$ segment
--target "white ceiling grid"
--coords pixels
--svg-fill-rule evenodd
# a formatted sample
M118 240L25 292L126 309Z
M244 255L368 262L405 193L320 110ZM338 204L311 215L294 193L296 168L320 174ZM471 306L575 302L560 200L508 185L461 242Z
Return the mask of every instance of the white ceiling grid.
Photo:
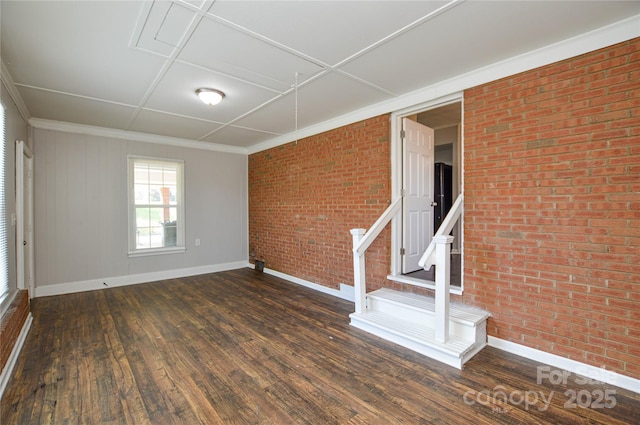
M302 128L311 127L359 109L386 102L447 79L630 18L639 20L640 3L627 1L337 1L8 1L0 3L2 60L32 118L115 129L246 149ZM221 104L211 108L197 101L195 89L204 87L220 89L227 95Z

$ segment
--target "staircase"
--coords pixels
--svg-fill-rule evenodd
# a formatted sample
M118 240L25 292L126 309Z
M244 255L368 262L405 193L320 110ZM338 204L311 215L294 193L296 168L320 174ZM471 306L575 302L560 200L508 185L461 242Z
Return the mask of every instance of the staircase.
M361 312L351 313L350 318L353 326L459 369L486 345L486 321L490 314L482 310L459 304L450 304L449 313L449 335L445 342L438 342L435 333L435 298L383 288L366 294L366 309Z
M401 211L402 197L392 202L369 230L359 228L351 229L353 243L355 312L350 315L351 325L457 368L461 369L465 363L485 346L487 337L486 322L490 314L485 311L450 302L450 294L454 292L464 296L460 286L452 291L450 283L451 271L451 244L455 238L450 233L463 211L463 196L461 193L456 200L418 262L418 266L426 270L435 265L435 280L430 283L417 279L389 277L399 283L422 287L434 290L435 298L383 288L367 294L366 281L365 252L382 230Z

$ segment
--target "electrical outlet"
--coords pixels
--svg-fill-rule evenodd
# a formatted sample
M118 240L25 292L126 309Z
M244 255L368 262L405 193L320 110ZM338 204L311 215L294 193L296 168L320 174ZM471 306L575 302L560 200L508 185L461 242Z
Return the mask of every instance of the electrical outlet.
M201 242L199 238L195 239L195 246L200 246Z

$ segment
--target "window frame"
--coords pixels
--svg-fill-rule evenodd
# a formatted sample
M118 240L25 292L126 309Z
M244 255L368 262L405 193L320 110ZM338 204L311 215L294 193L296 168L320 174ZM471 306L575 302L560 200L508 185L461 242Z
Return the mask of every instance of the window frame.
M127 180L128 190L128 257L134 257L182 253L186 251L185 240L185 229L184 160L136 155L127 155L127 164L128 176ZM136 162L145 163L166 163L176 166L177 171L176 182L176 245L167 247L137 248L136 240L137 228L135 194L135 176L134 169ZM156 207L159 205L152 205Z

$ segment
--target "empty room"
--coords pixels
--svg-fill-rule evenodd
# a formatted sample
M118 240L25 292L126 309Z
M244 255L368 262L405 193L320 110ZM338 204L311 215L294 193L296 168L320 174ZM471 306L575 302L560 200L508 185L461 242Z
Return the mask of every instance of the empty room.
M640 424L640 3L632 1L244 1L240 0L46 1L0 0L0 321L0 424L574 424Z

